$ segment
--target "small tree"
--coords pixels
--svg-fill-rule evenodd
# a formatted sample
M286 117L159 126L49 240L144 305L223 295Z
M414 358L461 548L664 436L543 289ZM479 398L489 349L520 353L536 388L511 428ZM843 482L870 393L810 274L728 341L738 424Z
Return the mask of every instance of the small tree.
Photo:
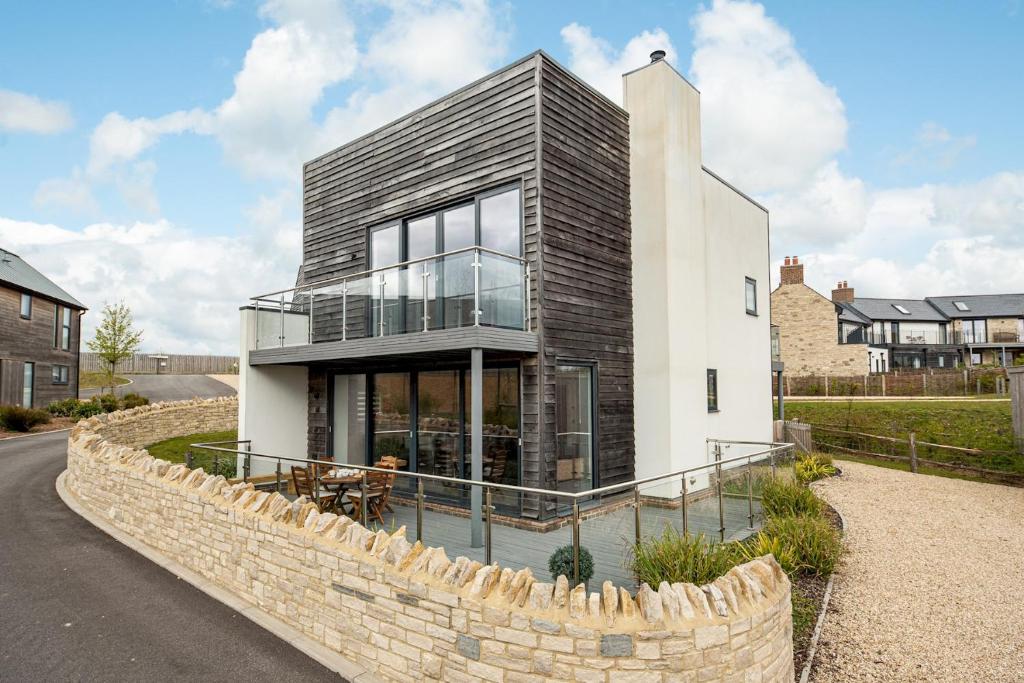
M138 349L142 339L142 331L133 330L133 318L130 308L123 302L105 305L102 314L102 319L96 331L93 339L88 342L88 347L95 352L106 365L106 373L112 393L114 389L114 374L117 363L130 358Z

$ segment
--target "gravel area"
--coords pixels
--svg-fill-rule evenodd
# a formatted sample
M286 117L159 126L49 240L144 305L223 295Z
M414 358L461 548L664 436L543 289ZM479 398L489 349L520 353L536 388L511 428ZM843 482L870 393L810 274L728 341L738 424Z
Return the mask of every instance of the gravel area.
M1024 489L923 475L841 461L842 476L816 483L815 489L845 517L848 554L835 579L834 591L815 660L814 681L1024 681Z

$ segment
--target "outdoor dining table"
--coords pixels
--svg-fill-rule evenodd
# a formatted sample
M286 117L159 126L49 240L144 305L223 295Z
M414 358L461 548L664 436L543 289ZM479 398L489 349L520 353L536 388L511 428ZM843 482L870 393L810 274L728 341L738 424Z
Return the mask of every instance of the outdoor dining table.
M335 476L333 477L324 475L319 478L321 485L329 491L336 494L334 506L335 512L339 511L345 514L351 513L344 508L345 498L345 491L351 488L359 488L362 481L362 472L343 476ZM405 460L400 459L396 461L397 467L404 467L409 463ZM339 469L347 469L343 467Z

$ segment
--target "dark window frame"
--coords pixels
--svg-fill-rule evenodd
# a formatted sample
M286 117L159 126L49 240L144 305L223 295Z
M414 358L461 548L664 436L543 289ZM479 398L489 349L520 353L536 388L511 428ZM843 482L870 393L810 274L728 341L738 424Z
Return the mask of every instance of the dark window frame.
M555 362L556 370L558 366L571 367L584 367L590 369L591 389L591 481L590 488L597 488L601 486L600 471L600 446L599 401L600 393L599 389L600 373L599 361L594 359L562 357L556 357ZM556 417L558 408L554 406Z
M757 287L757 280L746 275L745 279L744 290L744 298L747 315L758 316ZM753 291L753 296L754 306L752 310L747 304L747 287L752 285Z
M70 367L66 365L55 364L51 366L51 374L52 384L57 385L68 385L70 378Z
M61 323L61 350L66 351L71 351L71 342L73 323L73 316L72 309L68 307L63 307Z
M707 369L707 383L708 405L708 413L716 413L720 411L719 404L719 387L717 369Z
M21 319L27 320L31 320L34 306L33 298L30 293L23 292L20 293L19 308L19 315ZM27 313L25 312L26 306L27 301Z

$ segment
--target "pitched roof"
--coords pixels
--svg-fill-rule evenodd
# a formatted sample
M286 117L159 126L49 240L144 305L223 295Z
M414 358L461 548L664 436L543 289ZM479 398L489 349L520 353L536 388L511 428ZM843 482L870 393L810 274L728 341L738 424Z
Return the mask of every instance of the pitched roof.
M950 318L1016 317L1024 316L1024 294L992 294L986 295L927 297L927 301ZM959 310L953 302L961 302L966 305L968 310Z
M839 320L847 322L858 323L858 324L871 323L872 320L855 309L852 305L844 303L839 303L838 305L840 309L839 316Z
M925 300L905 299L861 298L859 297L854 300L852 307L863 316L873 321L885 320L931 322L945 322L948 318ZM910 313L904 314L895 307L900 306Z
M78 309L85 310L85 306L14 253L5 250L0 247L0 283L7 283L19 289L42 296Z

